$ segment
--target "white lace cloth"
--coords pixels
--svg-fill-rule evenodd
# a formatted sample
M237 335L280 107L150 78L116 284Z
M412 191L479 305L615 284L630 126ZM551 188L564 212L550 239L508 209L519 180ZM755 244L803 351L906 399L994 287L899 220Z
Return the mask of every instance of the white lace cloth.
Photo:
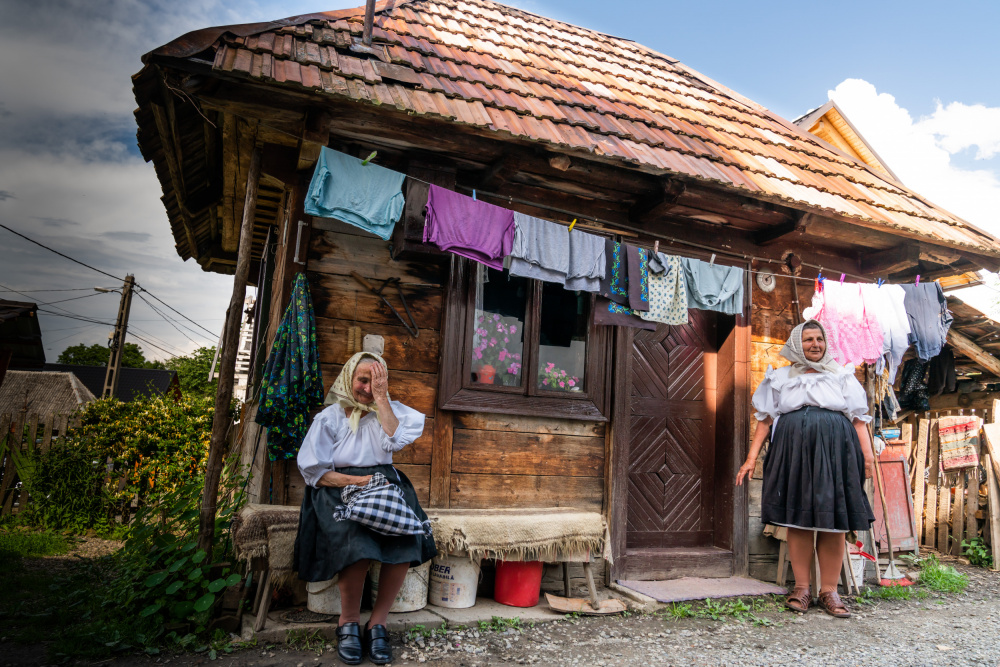
M842 283L826 280L821 290L816 291L813 296L812 306L803 310L803 319L817 319L826 329L830 353L838 363L856 365L866 362L874 364L882 357L883 343L882 327L874 311L866 308L861 292L861 285L857 283Z
M794 377L789 377L790 367L774 368L769 366L763 380L753 395L752 402L757 420L762 421L769 416L776 424L780 416L809 405L843 413L852 421L858 419L864 422L869 422L867 397L864 389L852 373L846 371L841 373L803 373Z

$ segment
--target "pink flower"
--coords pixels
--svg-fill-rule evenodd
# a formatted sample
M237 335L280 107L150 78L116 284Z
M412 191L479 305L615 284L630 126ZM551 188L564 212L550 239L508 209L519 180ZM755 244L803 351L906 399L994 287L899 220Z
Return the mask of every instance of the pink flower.
M485 322L485 316L480 316L478 320L480 323Z
M565 382L561 381L558 382L560 383L558 383L561 388L564 388L565 386Z
M497 341L497 339L495 338L491 338L490 341L490 345L491 347L496 345Z
M507 354L506 350L500 350L498 357L499 362L500 361L504 361L506 358Z
M510 329L510 333L516 333L517 331L517 326L515 325L511 325Z
M547 379L543 379L542 383L544 384L542 385L547 385L549 384L549 380Z
M545 369L546 372L550 372L552 371L554 367L554 363L550 362L551 363L548 363Z
M493 316L493 320L495 321L499 321L500 319L500 315L498 314L494 314Z
M474 349L474 358L478 360L478 359L482 359L482 351L478 349Z
M513 355L516 360L520 360L521 359L521 355L518 353L517 353Z
M566 371L564 370L561 371L561 376L564 377L566 376Z
M567 382L570 387L574 387L576 383L575 380L576 379L571 379Z
M504 339L504 343L509 343L510 338L505 336Z

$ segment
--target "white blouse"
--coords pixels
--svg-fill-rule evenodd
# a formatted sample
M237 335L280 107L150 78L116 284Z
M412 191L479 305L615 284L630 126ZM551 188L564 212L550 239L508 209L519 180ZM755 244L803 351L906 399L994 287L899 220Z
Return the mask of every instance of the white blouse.
M865 390L852 373L802 373L793 378L788 376L792 366L775 369L769 365L764 379L753 394L752 403L756 411L755 416L759 422L770 416L776 425L779 416L806 406L814 406L844 413L852 421L858 419L867 423L872 419L868 414L868 402Z
M336 404L329 406L317 415L304 439L297 457L297 464L306 484L315 487L324 473L347 467L367 467L392 463L392 453L400 450L420 437L424 429L425 415L397 401L389 401L399 423L393 436L387 435L374 413L369 412L362 416L357 433L352 433L344 408Z

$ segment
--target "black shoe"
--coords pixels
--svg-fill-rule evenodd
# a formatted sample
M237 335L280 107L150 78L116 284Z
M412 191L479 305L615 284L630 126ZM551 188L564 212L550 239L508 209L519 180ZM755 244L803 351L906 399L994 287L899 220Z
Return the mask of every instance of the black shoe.
M363 649L361 640L359 623L351 622L337 628L336 635L338 641L337 648L339 658L344 663L350 665L357 665L361 663L363 658Z
M365 629L365 645L372 663L380 665L391 663L393 658L387 630L385 626L379 624Z

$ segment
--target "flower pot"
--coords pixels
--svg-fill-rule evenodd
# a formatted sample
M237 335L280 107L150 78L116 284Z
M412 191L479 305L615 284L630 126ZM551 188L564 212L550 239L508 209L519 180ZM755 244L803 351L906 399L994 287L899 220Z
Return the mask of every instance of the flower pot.
M497 370L491 365L487 364L479 368L477 382L485 384L493 384Z

